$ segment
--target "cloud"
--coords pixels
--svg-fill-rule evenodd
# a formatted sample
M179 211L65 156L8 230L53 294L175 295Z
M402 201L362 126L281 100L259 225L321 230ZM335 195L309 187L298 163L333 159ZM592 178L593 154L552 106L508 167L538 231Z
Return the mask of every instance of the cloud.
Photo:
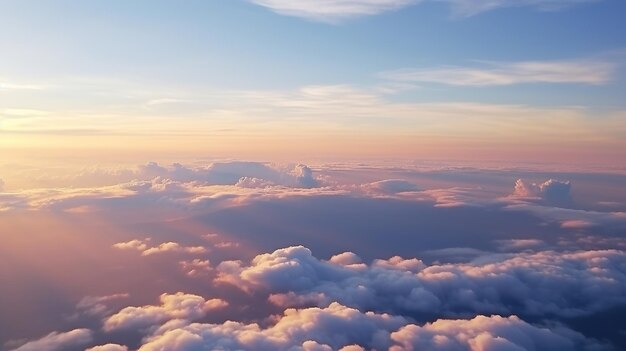
M382 78L394 81L409 82L425 82L459 86L501 86L534 83L573 83L593 85L602 85L608 83L613 77L616 68L615 64L609 62L594 60L577 59L577 60L542 61L502 62L484 62L481 67L442 66L433 68L415 69L406 69L384 72L378 75Z
M0 177L0 192L3 192L4 190L5 183Z
M181 268L185 273L185 274L191 277L196 277L205 275L212 270L212 268L209 260L194 259L190 261L179 261Z
M421 189L415 184L409 181L401 179L388 179L363 185L363 188L370 191L378 193L387 194L396 194L406 192L415 192Z
M369 265L362 264L354 254L341 254L328 261L318 260L306 247L290 247L254 257L249 267L238 261L224 261L217 268L219 273L216 281L235 285L249 292L260 291L268 294L271 302L285 307L313 305L324 306L334 301L364 310L394 313L408 313L412 315L463 316L470 314L515 314L539 316L573 316L586 315L626 303L626 252L613 250L566 252L543 251L534 253L496 254L482 256L469 263L427 265L416 259L404 259L397 257L387 260L376 260Z
M334 303L325 308L287 309L273 326L263 329L257 324L246 324L229 321L222 324L192 324L170 329L161 327L158 333L144 340L148 341L140 347L139 351L173 350L188 351L200 349L245 350L269 351L290 350L355 350L355 344L370 349L387 349L390 345L389 334L407 323L406 318L384 314L366 313Z
M53 332L37 340L30 341L23 345L10 351L62 351L74 347L86 344L92 341L92 331L87 329L75 329L68 332Z
M229 303L220 299L214 299L206 300L198 295L185 294L180 292L175 294L162 294L160 297L161 306L127 307L106 319L104 323L104 329L108 331L120 329L140 329L150 327L173 319L196 320L205 316L209 311L226 307Z
M303 18L311 20L326 22L335 22L356 17L379 14L385 12L399 9L424 2L424 0L248 0L253 3L270 9L279 14ZM564 9L578 4L595 2L601 0L428 0L430 1L443 2L449 4L454 14L460 17L467 17L488 11L506 7L531 7L545 11L552 11Z
M121 299L125 299L129 297L129 294L125 293L120 294L115 294L103 296L87 296L80 300L76 307L79 312L85 314L93 316L101 316L106 315L111 313L111 311L107 304L112 301Z
M105 345L95 346L91 348L84 350L87 351L128 351L128 347L122 345L116 344L107 344Z
M562 181L551 179L541 184L529 183L521 179L517 179L515 186L513 196L523 198L539 198L551 204L567 204L572 202L571 191L571 183L568 181Z
M478 316L470 320L439 320L422 326L414 325L408 325L391 334L391 338L399 345L391 347L389 351L434 350L459 351L499 351L562 350L594 350L604 349L601 344L591 342L585 339L582 335L565 328L559 327L550 329L537 327L527 323L515 316L506 317L496 316Z
M433 0L435 1L444 2L450 4L453 12L456 16L463 17L469 17L481 13L502 8L513 7L531 7L543 11L555 11L564 9L581 4L598 2L603 0Z
M469 320L450 320L440 319L422 326L411 324L405 317L369 312L364 312L332 302L327 308L286 309L282 316L275 316L275 323L265 328L256 323L248 324L230 321L219 324L184 323L177 322L165 324L146 337L137 351L175 350L180 351L205 350L309 351L341 351L390 350L396 351L413 350L440 350L445 351L486 350L541 350L546 349L571 350L602 349L603 345L565 327L555 326L549 329L529 324L517 317L479 316Z
M205 253L209 250L202 246L183 246L176 242L166 242L154 247L150 247L146 244L148 240L142 240L134 239L127 242L120 242L113 245L114 248L125 250L135 250L140 251L142 256L148 256L161 253L172 252L182 253L199 254Z
M253 3L268 8L277 13L285 15L299 17L318 21L333 22L355 17L369 15L373 15L388 11L394 10L420 2L420 0L249 0Z

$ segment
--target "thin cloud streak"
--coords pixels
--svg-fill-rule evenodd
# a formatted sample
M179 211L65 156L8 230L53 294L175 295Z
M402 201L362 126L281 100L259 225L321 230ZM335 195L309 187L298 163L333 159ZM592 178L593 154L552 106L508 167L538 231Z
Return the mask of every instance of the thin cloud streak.
M441 84L457 86L503 86L534 83L603 85L608 83L612 80L617 66L609 61L576 59L575 60L535 61L507 62L487 62L479 67L445 66L417 69L403 69L379 73L380 77L391 81L436 83Z

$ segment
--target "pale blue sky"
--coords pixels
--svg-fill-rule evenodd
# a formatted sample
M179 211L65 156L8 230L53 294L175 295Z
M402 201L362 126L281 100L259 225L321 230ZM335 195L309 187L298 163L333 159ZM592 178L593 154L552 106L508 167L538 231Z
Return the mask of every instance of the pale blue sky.
M181 118L194 122L185 126L192 131L204 130L206 124L192 124L202 120L220 130L247 127L257 130L262 122L267 131L288 119L300 123L291 130L343 128L348 134L357 124L446 137L486 138L496 127L516 129L525 114L532 118L532 129L544 120L559 126L545 134L546 142L560 139L575 142L582 132L595 128L596 121L605 121L585 139L624 143L626 104L623 93L626 89L626 2L619 0L262 0L112 0L88 1L66 0L1 0L0 5L0 132L46 130L61 127L74 130L136 129L143 125L179 124ZM434 124L442 116L462 116L466 121L454 131L454 118L446 126ZM573 128L557 138L549 133L565 128ZM468 104L483 104L473 113ZM487 118L481 109L495 111ZM171 120L155 123L155 117Z

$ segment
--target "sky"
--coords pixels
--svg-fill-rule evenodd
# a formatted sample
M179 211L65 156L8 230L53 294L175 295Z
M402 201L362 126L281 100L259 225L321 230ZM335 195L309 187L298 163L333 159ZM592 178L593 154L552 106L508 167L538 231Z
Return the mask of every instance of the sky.
M614 351L626 349L626 99L626 2L619 0L0 0L0 313L0 351L537 351Z
M4 1L0 15L2 21L0 71L0 146L8 158L65 157L69 154L108 161L170 160L184 156L236 157L263 161L305 159L412 159L560 161L613 164L624 158L625 110L623 95L626 80L623 67L626 39L623 29L624 2L613 0L539 0L491 1L438 0L318 1L168 1Z

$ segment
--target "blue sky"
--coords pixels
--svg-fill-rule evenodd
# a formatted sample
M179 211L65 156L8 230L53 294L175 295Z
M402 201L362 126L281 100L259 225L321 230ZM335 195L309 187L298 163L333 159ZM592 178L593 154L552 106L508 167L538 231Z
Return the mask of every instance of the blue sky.
M133 121L132 129L144 123L139 116L147 118L157 115L177 124L183 118L189 130L204 130L196 121L203 120L223 130L251 126L259 119L277 123L294 116L284 105L304 93L308 110L313 100L316 108L339 103L326 101L341 87L356 106L378 102L377 107L392 117L411 114L397 112L412 103L414 126L423 125L421 104L483 104L500 109L501 105L536 109L550 121L554 111L564 108L579 114L580 122L562 121L561 126L567 125L589 130L596 121L612 120L593 139L623 139L624 131L612 128L624 119L626 82L623 63L626 57L625 2L617 0L554 0L484 1L447 0L293 1L274 0L106 1L8 1L2 1L0 44L0 132L49 130L61 125L74 130L96 130ZM333 117L331 122L350 127L355 120L377 126L407 128L405 122L389 122L386 117L353 109ZM310 129L322 129L314 112L307 115ZM467 138L481 138L493 132L483 128L478 135L466 134ZM325 87L322 99L306 87ZM228 92L232 103L224 108L221 92ZM269 105L273 111L265 115L255 113ZM476 126L492 123L477 118ZM235 122L229 115L246 116Z

